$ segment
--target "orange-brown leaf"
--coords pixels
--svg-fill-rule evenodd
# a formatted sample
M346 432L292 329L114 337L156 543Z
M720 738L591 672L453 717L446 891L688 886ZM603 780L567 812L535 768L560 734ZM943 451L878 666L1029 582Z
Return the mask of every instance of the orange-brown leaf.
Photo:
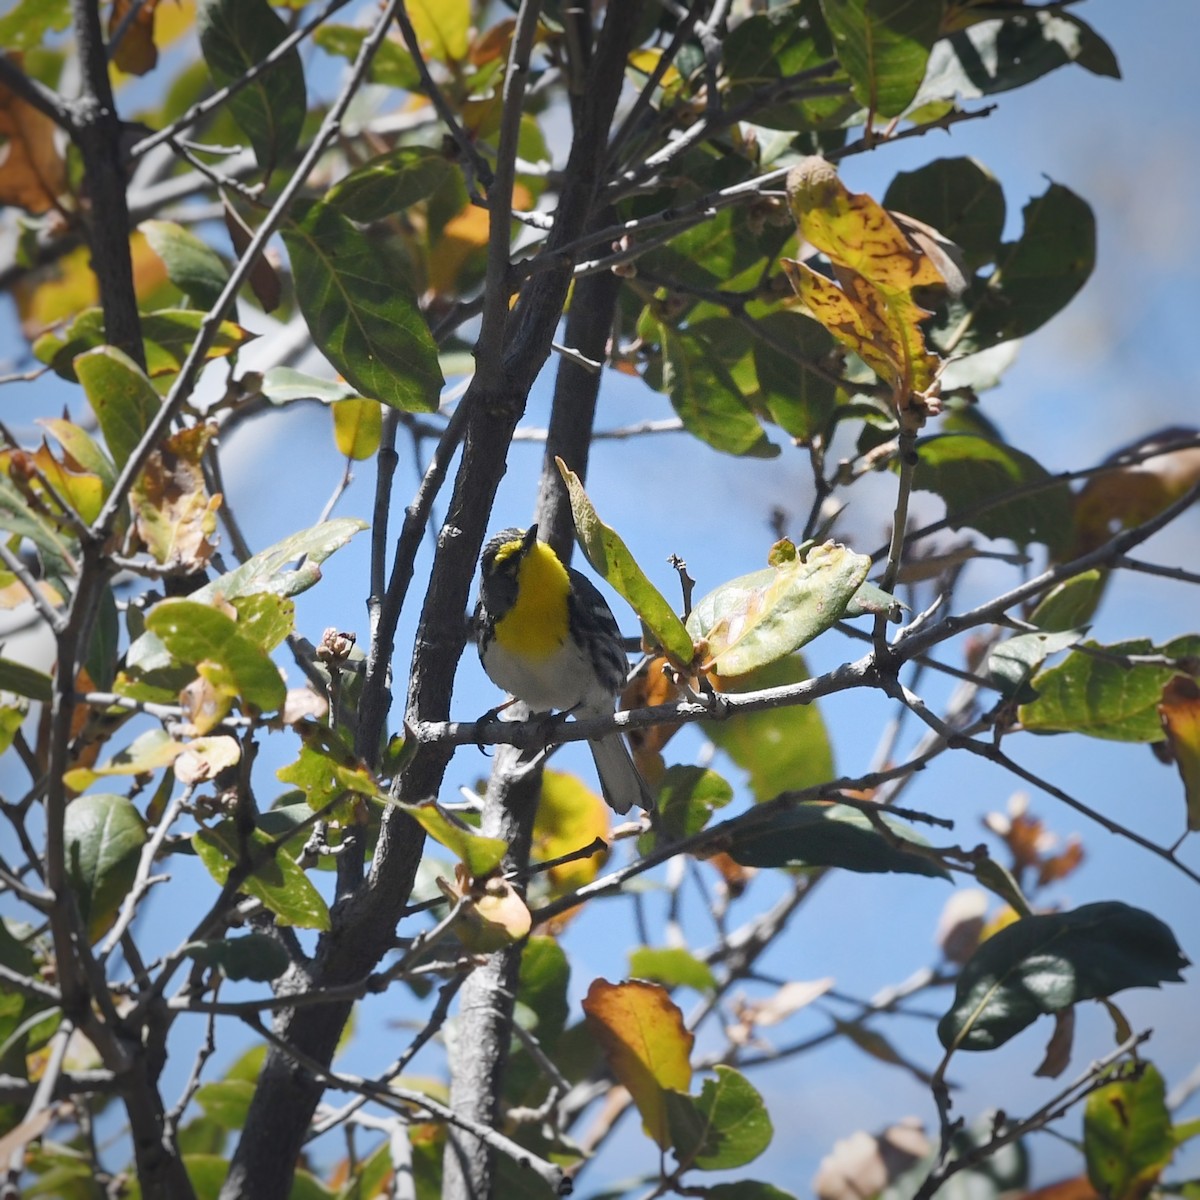
M57 127L51 118L32 106L4 85L0 83L0 205L13 205L34 214L44 213L54 206L67 187L66 163L57 146Z
M143 0L132 16L113 52L112 61L117 68L126 74L142 76L153 69L159 58L154 36L154 18L158 0ZM108 31L111 38L127 19L127 15L134 6L133 0L114 0L110 14Z
M644 1130L664 1150L670 1145L665 1091L688 1092L691 1080L690 1056L695 1036L684 1027L682 1014L662 986L641 981L612 984L602 978L593 982L583 1003L587 1022L617 1080L628 1089L642 1117Z
M1185 787L1188 830L1193 831L1200 829L1200 688L1192 677L1180 675L1172 679L1164 688L1158 710L1167 741Z

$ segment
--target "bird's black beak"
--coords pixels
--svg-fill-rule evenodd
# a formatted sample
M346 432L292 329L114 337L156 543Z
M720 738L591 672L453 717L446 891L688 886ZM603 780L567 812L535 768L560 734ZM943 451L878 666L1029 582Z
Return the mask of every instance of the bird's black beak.
M522 539L522 550L527 552L536 543L538 532L538 526L535 522L527 530Z

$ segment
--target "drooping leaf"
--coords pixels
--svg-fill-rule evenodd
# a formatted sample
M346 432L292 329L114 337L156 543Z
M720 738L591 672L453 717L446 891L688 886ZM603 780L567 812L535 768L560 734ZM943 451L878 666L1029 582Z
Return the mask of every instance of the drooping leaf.
M269 982L283 973L289 965L288 954L279 941L261 932L243 936L189 943L185 948L189 956L197 961L220 969L227 978L234 981L246 979L257 982ZM198 1096L202 1106L205 1101ZM253 1091L253 1085L246 1085Z
M999 643L988 653L984 668L987 677L999 687L1004 698L1025 702L1035 697L1029 682L1046 658L1067 649L1083 639L1084 630L1068 630L1059 633L1037 632L1014 636Z
M56 525L33 510L28 499L15 486L7 474L0 472L0 529L12 535L27 538L36 546L42 561L44 575L52 580L73 577L73 550Z
M1173 640L1158 648L1146 638L1105 646L1090 641L1068 655L1063 662L1038 673L1031 682L1038 699L1022 706L1018 713L1024 728L1037 733L1076 732L1115 741L1156 742L1163 738L1158 708L1164 686L1179 672L1177 668L1142 664L1126 665L1122 660L1129 656L1164 656L1178 660L1200 655L1200 637L1192 636Z
M775 798L782 792L811 786L835 777L832 747L819 707L815 704L784 705L751 713L741 713L702 725L707 736L748 774L748 782L756 802L761 803ZM810 676L801 655L791 655L742 676L721 680L723 691L735 694L802 682Z
M877 116L892 117L900 115L915 97L924 77L930 50L938 36L943 6L941 0L821 0L821 8L833 37L836 56L851 78L856 98Z
M796 312L781 310L757 318L754 323L753 359L759 392L759 401L777 424L792 437L806 444L824 430L836 406L837 390L829 375L818 373L807 365L829 360L835 343L826 329Z
M192 301L195 308L208 310L213 306L228 280L229 271L221 257L206 243L185 227L175 222L163 220L147 220L139 226L153 250L164 260L169 280Z
M644 1131L664 1150L671 1144L668 1116L667 1092L687 1092L691 1078L690 1055L695 1037L684 1027L682 1014L661 986L635 981L613 984L603 979L594 980L583 1003L589 1029L600 1044L612 1072L629 1091L642 1118Z
M610 810L601 797L574 775L548 768L542 772L542 788L534 823L531 847L531 861L542 862L557 859L594 843L598 838L606 842L610 831ZM607 845L602 851L558 865L538 875L548 882L551 898L567 894L595 878L607 858Z
M53 681L49 675L35 668L7 658L0 658L0 692L7 692L40 702L49 702L52 697Z
M325 931L329 929L329 912L324 900L303 871L287 852L256 828L244 840L240 838L234 822L227 820L197 832L192 839L193 847L208 871L219 884L224 884L235 867L249 864L252 869L238 885L239 890L260 900L277 918L279 924Z
M949 872L934 858L919 852L929 844L901 821L881 809L877 818L887 832L880 830L866 814L851 806L823 801L806 801L774 812L765 818L745 822L722 841L721 847L739 864L758 867L838 867L864 873L902 873L949 879Z
M325 202L344 216L359 223L369 223L399 213L428 198L447 182L456 169L444 155L426 147L404 146L393 149L361 166L339 181L325 197Z
M1097 569L1092 569L1059 583L1042 597L1030 617L1030 623L1048 632L1061 632L1086 625L1094 615L1104 590L1106 574Z
M98 421L110 454L118 468L122 467L141 441L161 406L161 401L145 373L125 353L113 346L99 346L80 355L75 361L76 372Z
M359 461L373 457L380 445L382 429L382 409L378 401L356 398L335 400L331 405L335 442L339 453L354 461Z
M938 1025L939 1038L947 1049L989 1050L1004 1043L1040 1016L1059 1012L1083 1000L1107 997L1128 988L1158 986L1165 982L1182 982L1180 970L1188 964L1168 926L1147 912L1116 901L1089 904L1073 911L1028 916L1002 929L983 942L963 968L957 980L954 1004Z
M130 801L121 795L91 794L78 797L67 806L63 830L67 877L74 892L90 941L97 941L111 925L134 879L146 835L142 819Z
M1185 788L1187 816L1187 828L1191 831L1200 830L1200 688L1190 676L1178 675L1167 683L1157 707L1164 733Z
M739 577L713 590L695 605L685 626L693 641L707 643L702 660L703 668L723 677L742 676L787 656L835 624L870 569L870 559L834 542L799 550L784 540L772 552L772 565L761 571Z
M406 280L406 268L384 244L367 239L349 220L328 204L297 205L282 234L290 254L298 301L317 345L342 375L363 395L405 411L434 411L443 382L436 347Z
M578 478L559 458L555 461L569 493L577 540L592 567L631 604L658 643L681 665L691 664L693 655L692 639L672 607L648 579L616 531L602 522Z
M941 158L913 171L897 173L882 201L887 210L896 210L932 226L962 250L967 264L974 269L994 261L1000 246L1006 213L1003 190L994 176L973 158Z
M302 130L307 105L303 65L295 46L227 100L228 110L249 139L260 167L268 175L295 150ZM287 35L288 29L266 0L200 0L195 21L204 57L217 88L228 86L266 58Z
M668 1094L668 1112L673 1150L680 1163L702 1170L728 1170L744 1166L759 1156L772 1141L773 1126L760 1094L741 1073L729 1066L715 1066L716 1079L705 1079L698 1097L673 1092Z
M519 975L517 1000L536 1015L537 1023L535 1032L543 1047L551 1050L565 1027L570 1011L567 992L570 974L570 964L564 951L555 938L534 935L529 938L522 954Z
M238 629L237 623L224 612L194 599L171 598L160 602L146 617L146 628L160 640L172 656L183 662L195 664L199 673L221 691L240 697L244 703L264 712L276 711L282 706L286 692L284 681L269 657L251 638Z
M1085 283L1094 268L1096 248L1095 216L1087 203L1063 185L1052 183L1042 195L1031 200L1023 210L1024 228L1018 241L1004 244L995 257L996 267L989 276L977 278L960 298L948 306L947 314L931 332L932 343L945 352L972 353L1005 341L1022 338L1035 331L1065 307Z
M1174 1156L1176 1141L1172 1128L1171 1114L1167 1107L1163 1078L1153 1063L1146 1062L1134 1075L1115 1080L1088 1096L1084 1114L1084 1151L1090 1181L1100 1194L1113 1200L1139 1200L1148 1194Z
M4 147L4 155L0 162L0 205L12 205L35 215L44 213L54 207L67 187L67 165L56 140L57 127L53 119L4 84L0 82L0 134Z
M660 783L657 798L659 820L656 831L658 838L673 841L686 837L703 829L715 811L732 802L734 792L730 784L716 772L697 766L673 765L668 767Z
M433 802L424 805L401 806L429 835L452 852L461 861L472 879L483 879L492 874L501 864L509 845L502 839L485 836L465 828L452 819Z
M1014 448L973 434L936 434L917 441L918 462L913 477L914 489L934 492L946 502L948 520L953 528L971 527L989 537L1009 539L1021 546L1037 541L1057 550L1069 545L1073 527L1070 492L1066 485L1053 483L1050 475L1033 458ZM1047 486L1011 500L1004 499L1012 489L1043 483Z
M512 884L502 876L492 875L481 882L475 879L464 862L456 863L454 884L440 877L435 881L446 899L461 906L452 929L467 950L476 953L489 953L518 943L530 933L532 922L530 911Z

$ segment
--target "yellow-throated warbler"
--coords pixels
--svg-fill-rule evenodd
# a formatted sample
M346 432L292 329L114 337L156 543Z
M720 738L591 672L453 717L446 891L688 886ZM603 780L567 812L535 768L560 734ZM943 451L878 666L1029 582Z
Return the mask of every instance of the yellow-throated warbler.
M615 698L625 684L628 664L616 620L602 595L584 575L564 565L549 545L538 541L536 524L526 531L509 527L491 538L482 551L480 600L474 616L481 663L494 683L536 711L567 710L580 716L611 714ZM634 803L649 809L653 802L620 733L588 742L596 764L605 801L618 813L626 813Z

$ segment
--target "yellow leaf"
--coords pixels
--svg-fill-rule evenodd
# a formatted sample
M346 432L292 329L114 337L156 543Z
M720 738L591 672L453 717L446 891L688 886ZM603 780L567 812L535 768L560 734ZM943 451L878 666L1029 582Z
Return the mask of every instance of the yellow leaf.
M629 66L639 73L648 77L652 75L658 65L663 53L662 49L647 49L632 50L628 58ZM675 66L671 64L663 74L658 86L665 91L669 91L682 83L682 77Z
M607 842L610 828L609 809L600 796L586 786L574 775L548 769L543 772L542 791L533 828L532 854L536 861L546 861L561 857L594 843L597 837ZM552 898L564 895L592 881L607 858L605 851L553 867L541 876L549 881Z
M640 981L612 984L602 978L593 982L583 1003L588 1025L618 1081L628 1089L642 1117L644 1130L664 1151L670 1144L665 1091L688 1092L691 1081L690 1055L695 1037L684 1026L682 1014L662 986Z
M372 457L379 448L382 429L382 405L376 400L354 398L335 401L331 404L336 446L341 455L357 461Z
M73 790L82 791L101 777L148 774L171 764L185 749L184 744L173 741L163 730L152 730L137 738L129 747L115 755L101 766L92 768L80 767L67 771L63 777L64 783Z
M470 0L408 0L407 11L422 52L427 59L445 63L462 61L466 56L470 23Z
M530 933L532 922L530 912L521 897L507 880L495 875L482 883L472 879L466 865L460 862L455 867L455 883L439 877L436 884L451 902L465 901L453 929L465 947L474 953L489 953L519 941Z
M1171 680L1164 688L1158 710L1166 737L1185 787L1187 807L1187 826L1190 831L1200 830L1200 689L1194 679L1181 675Z

